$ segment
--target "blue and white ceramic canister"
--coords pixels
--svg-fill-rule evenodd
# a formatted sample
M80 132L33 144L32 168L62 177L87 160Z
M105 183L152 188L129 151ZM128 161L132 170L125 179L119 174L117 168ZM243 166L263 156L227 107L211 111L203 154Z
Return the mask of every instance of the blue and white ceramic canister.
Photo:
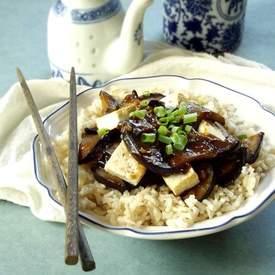
M106 81L118 76L126 73L132 70L139 64L143 57L144 48L143 29L143 20L146 9L152 4L153 0L133 0L125 16L120 0L55 0L49 14L48 23L48 53L53 77L61 77L69 81L71 67L75 67L77 84L84 85L97 86Z
M200 51L205 51L210 53L231 52L235 50L240 44L243 32L246 4L247 0L163 0L164 9L163 30L165 39L172 44L179 45L191 50Z

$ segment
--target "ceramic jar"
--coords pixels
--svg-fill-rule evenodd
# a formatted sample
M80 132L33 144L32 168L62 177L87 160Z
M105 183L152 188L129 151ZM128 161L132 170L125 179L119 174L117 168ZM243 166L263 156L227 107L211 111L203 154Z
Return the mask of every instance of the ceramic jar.
M240 44L243 32L246 6L246 0L164 0L163 3L164 10L163 27L163 33L165 38L169 43L185 47L185 48L197 51L205 51L210 53L231 52L235 50Z
M96 86L111 78L104 71L101 60L103 57L105 46L110 44L119 34L124 15L121 4L119 0L95 1L84 0L79 1L71 0L57 0L52 7L49 14L48 23L48 55L50 63L51 71L53 77L62 77L68 80L71 67L74 66L77 73L77 84L84 85Z

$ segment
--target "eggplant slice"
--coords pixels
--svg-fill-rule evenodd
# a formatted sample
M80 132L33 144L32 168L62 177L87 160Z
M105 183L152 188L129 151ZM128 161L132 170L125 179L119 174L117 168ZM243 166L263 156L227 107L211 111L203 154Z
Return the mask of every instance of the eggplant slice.
M86 134L82 135L82 140L79 146L79 162L81 163L85 162L85 160L87 157L91 152L94 148L100 139L100 137L96 134L90 134L84 133Z
M109 154L108 151L109 149L114 147L114 143L118 145L121 140L120 137L120 131L117 129L113 129L106 135L97 142L97 143L87 155L87 151L86 154L85 158L80 158L80 154L79 157L79 164L90 163L92 167L93 167L98 164L98 162L103 160L105 156Z
M149 102L152 101L158 101L160 106L161 105L163 104L160 102L159 101L166 96L162 95L164 94L158 93L151 93L148 95L143 95L139 97L140 100L144 100L145 99L149 101Z
M189 190L186 191L180 196L184 199L188 198L190 195L194 195L197 200L201 201L209 196L214 187L214 173L213 168L211 164L206 162L204 163L200 163L196 165L193 167L195 171L198 175L200 182L199 184Z
M144 165L148 169L152 172L157 174L164 175L169 175L181 172L185 172L189 169L190 165L186 163L186 164L180 167L171 167L168 163L164 158L160 149L157 145L147 145L140 142L139 138L135 137L133 133L123 132L122 138L126 145L128 149L136 159L138 161Z
M108 92L100 91L99 95L102 105L103 112L104 114L112 112L118 109L119 109L119 104L114 97L107 93Z
M125 97L121 103L120 104L120 108L125 107L131 104L136 103L138 105L140 100L139 99L137 92L134 90L133 89L132 93L126 96Z
M233 182L241 173L243 165L247 162L246 161L247 150L244 146L240 146L238 149L221 158L215 160L214 165L214 167L215 183L221 186L226 186Z
M137 187L141 186L145 187L155 185L160 186L165 185L165 183L161 175L157 174L154 173L147 169L145 174L139 183Z
M225 120L222 116L215 112L205 108L198 104L194 103L188 103L187 105L187 109L188 113L197 113L198 115L197 123L195 124L199 125L199 124L202 120L206 120L214 122L217 122L223 125L225 124Z
M144 119L127 119L129 120L125 123L126 122L122 122L119 126L122 132L126 130L129 132L130 131L132 131L135 136L139 136L143 133L156 133L156 130L160 125L154 113L152 112L148 112L145 117Z
M93 170L93 171L95 179L99 182L103 184L108 187L115 189L123 193L124 191L133 189L133 188L130 184L115 176L107 172L103 169L103 168L99 167Z
M170 164L174 167L178 167L190 162L205 160L209 159L213 159L224 154L229 151L237 147L239 143L239 141L229 134L226 139L223 141L220 139L210 136L203 135L192 129L188 137L188 142L186 147L184 151L179 151L175 153L175 155L170 158Z
M247 148L247 152L246 159L247 163L251 164L255 162L259 155L264 135L264 133L263 132L259 132L258 134L251 136L247 138L243 141L244 146Z

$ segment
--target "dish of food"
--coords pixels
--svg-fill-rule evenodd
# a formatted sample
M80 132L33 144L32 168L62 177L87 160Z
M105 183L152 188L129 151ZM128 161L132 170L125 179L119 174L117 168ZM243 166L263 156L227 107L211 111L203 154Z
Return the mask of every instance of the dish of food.
M274 146L269 143L273 133L266 127L259 128L259 120L250 118L246 110L251 107L258 108L261 119L267 116L274 121L274 116L260 108L257 102L241 94L206 80L188 80L178 77L164 77L118 80L105 86L101 90L84 92L79 97L80 151L79 149L80 175L79 189L81 215L87 222L91 221L110 230L121 229L120 233L142 237L147 234L154 234L155 238L163 238L159 235L174 233L167 238L180 238L212 233L234 225L244 220L234 218L245 210L253 213L265 202L271 199L274 191L270 176L274 172L275 158ZM46 120L61 166L66 167L68 151L66 147L67 132L59 123L67 117L65 105ZM36 174L39 181L46 185L45 171L37 160L37 139L34 144ZM258 194L259 190L263 190L262 197ZM253 214L246 214L245 219L249 218ZM257 208L253 199L257 199ZM50 189L52 196L55 190Z

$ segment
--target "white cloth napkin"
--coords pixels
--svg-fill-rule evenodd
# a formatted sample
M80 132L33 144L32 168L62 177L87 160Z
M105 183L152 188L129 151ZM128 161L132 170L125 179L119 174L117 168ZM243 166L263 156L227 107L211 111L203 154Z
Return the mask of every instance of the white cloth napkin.
M0 100L0 123L1 127L0 136L0 200L5 200L29 207L34 215L41 219L46 220L64 222L64 214L63 209L52 202L48 195L47 190L37 183L34 176L32 152L31 147L32 141L36 133L19 85L15 84L10 89ZM253 96L271 109L275 110L275 72L271 70L263 65L232 55L227 54L223 57L216 58L207 54L200 54L176 48L168 47L164 44L155 44L147 43L146 57L142 64L134 71L127 75L128 77L167 74L179 75L191 78L196 77L206 78L247 94ZM68 97L68 83L60 79L51 79L47 80L32 80L28 82L33 95L42 116L43 118L65 101ZM79 92L87 87L78 87Z

